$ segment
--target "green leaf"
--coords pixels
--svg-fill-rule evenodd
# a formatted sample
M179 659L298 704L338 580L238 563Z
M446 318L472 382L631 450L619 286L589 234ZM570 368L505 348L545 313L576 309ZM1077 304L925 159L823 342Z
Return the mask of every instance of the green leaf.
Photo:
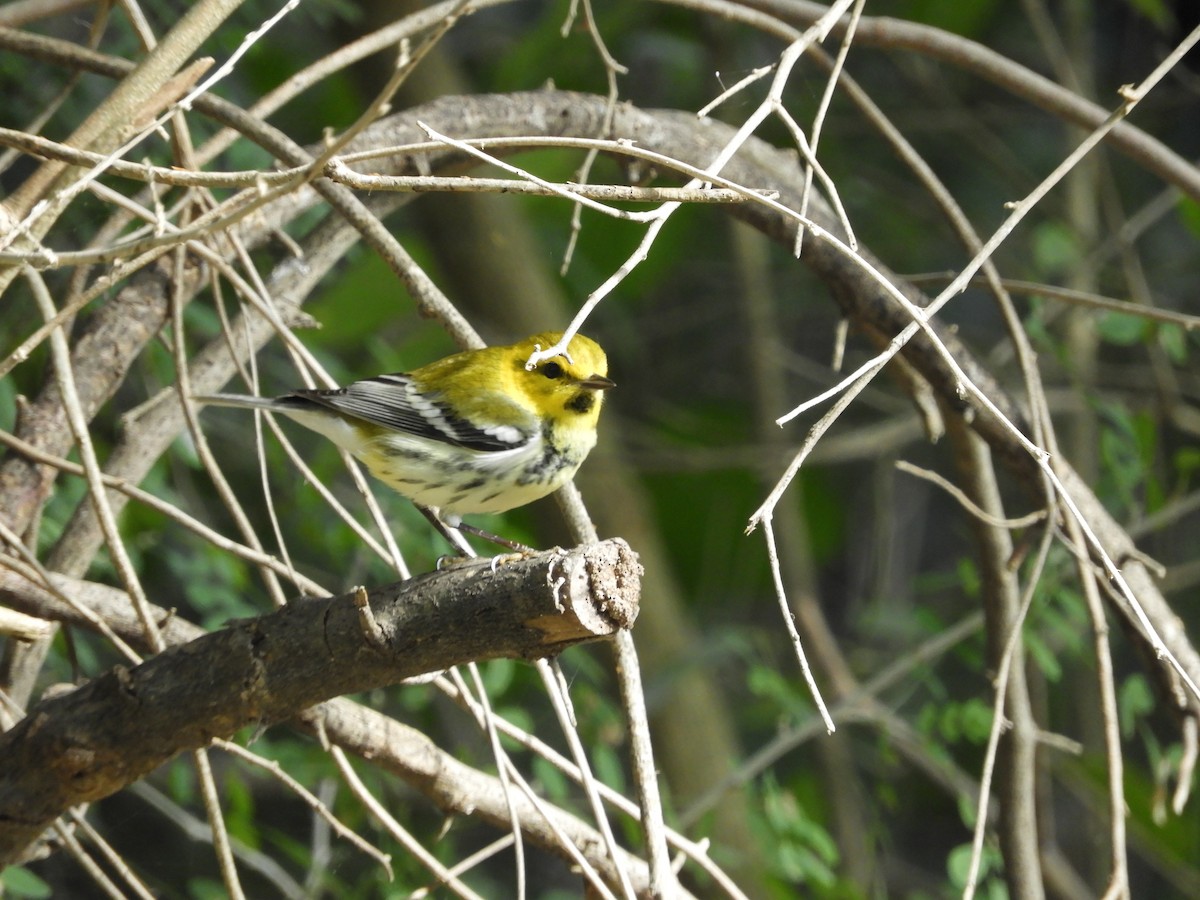
M1119 717L1123 737L1127 740L1134 735L1139 719L1152 711L1155 705L1153 693L1145 677L1139 674L1134 674L1124 680L1120 687L1118 699Z
M16 429L16 397L17 391L15 383L11 378L0 379L0 429L10 432Z
M1187 228L1196 235L1200 235L1200 203L1188 197L1181 197L1178 202L1177 207L1180 219Z
M1145 342L1148 338L1150 333L1150 323L1144 317L1128 313L1108 312L1100 318L1098 326L1099 333L1102 339L1109 343L1121 346L1129 346Z
M767 666L753 666L748 674L748 687L755 695L772 700L781 708L787 710L798 717L804 717L812 709L806 694L797 691L796 685L777 671Z
M625 777L622 759L612 746L606 743L602 743L592 746L592 764L596 778L602 783L620 792L625 792Z
M1001 871L1002 863L998 851L995 847L985 843L982 850L978 875L980 891L978 896L995 896L996 884L1002 892L1005 885L989 877ZM947 869L951 883L960 891L966 884L970 869L970 863L972 856L972 844L963 844L953 849L947 858ZM1002 893L998 896L1006 896Z
M545 796L556 803L560 803L571 794L571 783L563 772L551 763L540 757L535 757L531 762L531 766L535 784Z
M1181 492L1185 492L1193 474L1200 469L1200 449L1189 447L1185 447L1176 451L1172 456L1172 466L1181 484L1176 488Z
M982 578L974 561L966 557L962 557L957 562L956 566L959 582L966 597L972 599L978 599L982 586Z
M763 778L761 811L771 834L767 847L773 856L771 868L792 884L799 882L827 887L833 885L837 878L834 868L838 861L839 855L836 843L820 821L809 814L798 797L790 788L780 785L772 775Z
M1155 332L1159 345L1174 365L1186 365L1188 344L1186 333L1181 326L1170 324L1159 325Z
M515 677L517 665L515 661L506 659L496 659L481 666L481 677L489 698L494 702L505 694L512 685Z
M1067 271L1079 258L1080 250L1078 237L1075 231L1063 222L1051 221L1042 224L1036 228L1033 237L1033 251L1034 261L1038 272L1043 275Z
M951 883L957 887L965 885L967 881L970 869L970 863L972 856L972 845L964 844L953 849L947 858L947 870Z
M528 708L512 704L494 706L496 713L515 727L531 734L536 732L538 724ZM501 734L501 739L504 744L514 749L520 745L514 740Z
M993 20L997 5L995 0L978 0L968 3L946 3L941 0L908 0L907 9L890 14L935 25L939 28L968 37L978 37L983 33L987 25Z
M949 743L956 743L962 738L961 721L957 704L946 705L941 711L938 720L939 731L945 741Z
M959 793L956 797L957 805L960 817L965 827L972 830L976 825L978 813L977 802L977 797L973 795L965 793Z
M188 895L198 900L216 900L227 895L224 885L215 879L199 877L187 880Z
M167 769L167 784L166 793L174 800L183 805L190 803L197 797L195 778L195 770L191 764L179 759L171 761Z
M1026 635L1025 650L1030 655L1040 671L1049 682L1056 683L1062 678L1062 668L1055 653L1050 647L1040 636L1031 633Z
M1161 31L1168 31L1174 23L1174 17L1171 11L1163 0L1126 0L1130 7L1139 13Z
M987 743L993 721L993 710L990 704L978 699L971 699L962 704L961 715L963 736L967 740L980 745Z
M18 866L12 866L0 872L0 893L7 897L22 898L48 898L53 894L50 885L33 872Z
M1025 330L1034 346L1041 349L1055 348L1056 343L1046 325L1047 300L1043 297L1038 295L1031 295L1029 312L1024 318L1023 322Z
M226 821L229 833L250 847L257 849L261 849L261 834L255 819L255 807L254 796L250 787L240 773L231 769L224 777L222 787Z

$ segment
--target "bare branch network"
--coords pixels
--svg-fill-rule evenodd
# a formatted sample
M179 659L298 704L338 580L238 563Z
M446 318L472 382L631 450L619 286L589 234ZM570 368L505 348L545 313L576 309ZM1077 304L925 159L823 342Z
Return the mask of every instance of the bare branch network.
M1074 740L1047 733L1023 632L1049 582L1069 571L1089 628L1098 754L1105 758L1107 897L1130 897L1124 753L1110 618L1140 654L1179 750L1164 756L1175 814L1186 807L1200 749L1200 653L1164 591L1163 573L1105 505L1095 470L1060 446L1045 374L1011 294L1031 294L1189 334L1200 322L1192 312L1152 307L1133 223L1113 241L1137 301L1115 300L1082 279L1051 287L1000 273L1020 224L1107 148L1169 189L1144 220L1200 193L1200 169L1164 142L1126 120L1200 41L1194 30L1104 105L977 44L929 26L864 16L861 3L693 0L668 3L779 43L698 112L621 103L626 73L588 0L570 7L609 86L607 95L547 89L405 100L412 77L438 58L443 37L508 0L442 2L380 27L293 75L246 109L212 92L255 45L273 40L298 4L285 3L220 62L197 55L239 4L204 0L159 36L135 1L99 11L89 46L17 28L77 5L34 0L0 9L0 52L69 75L108 78L114 89L61 140L40 134L59 100L27 128L0 128L0 175L21 156L38 163L0 207L0 289L30 306L0 371L30 388L0 436L0 631L12 637L0 685L0 864L31 861L54 845L112 896L151 894L88 822L87 807L189 753L225 891L240 898L246 855L230 841L210 748L269 771L274 764L231 741L241 730L285 723L314 736L361 813L424 868L432 884L475 898L466 874L495 853L512 851L517 895L529 890L525 843L554 855L597 896L687 896L685 885L713 886L730 898L771 893L775 855L754 834L765 818L758 795L737 793L822 731L830 806L849 858L867 827L842 725L874 729L974 822L963 896L978 889L989 830L997 837L1010 896L1070 895L1082 878L1063 861L1051 817L1040 815L1048 745L1077 750ZM843 322L833 353L839 371L803 403L791 396L781 292L743 230L730 229L746 341L720 338L707 346L745 345L739 400L764 427L736 460L762 489L747 530L760 530L788 653L783 683L803 672L815 708L755 751L739 746L733 706L751 691L708 672L709 635L697 622L640 485L626 470L584 471L559 499L575 548L504 563L467 562L413 578L408 551L356 467L348 467L358 496L326 486L270 417L254 433L261 468L275 444L326 504L327 518L402 582L343 594L310 574L268 487L261 514L224 472L229 458L190 400L238 380L258 390L262 348L277 346L305 385L336 384L296 331L311 322L303 307L361 244L385 263L420 315L435 320L462 348L482 345L474 324L498 316L528 334L573 315L564 338L604 320L608 301L647 260L665 256L663 231L674 216L727 214L775 242L825 288ZM900 424L941 444L953 477L901 463L951 498L967 526L981 609L862 681L822 600L793 479L831 446L885 371L917 411ZM982 235L930 165L849 72L867 47L902 51L958 69L1080 131ZM478 261L481 302L451 298L386 220L421 195L533 195L572 213L563 271L589 241L584 210L635 235L578 304L542 269L540 248L488 260L490 239L519 229L475 205L431 254L466 295ZM945 277L906 279L859 233L825 154L833 98L845 99L948 226L963 264ZM146 587L145 552L122 535L122 513L149 509L175 534L253 566L275 611L208 632L176 615L192 585L168 601ZM987 648L979 683L992 712L978 775L946 763L884 694L983 629ZM612 651L630 796L599 778L568 678L552 658L573 644L603 639ZM347 753L396 777L445 815L484 823L503 836L480 854L446 866L357 776ZM465 764L416 728L344 697L438 671L430 687L463 713L492 767ZM271 122L282 107L382 51L389 60L353 123L308 146ZM477 661L531 659L566 746L564 751L493 710ZM35 702L60 623L97 635L105 666ZM982 288L1001 324L1003 354L976 351L945 318L969 284ZM331 829L391 876L392 858L276 765L274 776ZM140 486L183 445L196 459L195 509ZM1181 434L1200 433L1177 369L1158 359L1153 381ZM110 12L143 43L138 63L100 52ZM646 313L624 327L629 358L659 364L671 341L642 341ZM542 762L579 796L552 802L517 754ZM572 178L542 176L531 150L569 153L582 162ZM816 112L799 119L795 73L808 64L825 80L803 86ZM234 142L270 156L261 170L226 165ZM188 312L201 306L218 324L197 348ZM106 221L78 232L79 197L104 208ZM775 428L817 409L821 415L798 442ZM732 875L709 858L710 840L738 866ZM114 585L87 579L100 561ZM882 865L858 887L880 890ZM877 432L852 452L875 454ZM719 525L739 540L746 520ZM786 149L758 136L773 125ZM640 615L640 654L628 632ZM593 165L618 173L595 184ZM672 788L665 813L659 772ZM157 377L165 347L171 377ZM670 446L652 454L670 468Z

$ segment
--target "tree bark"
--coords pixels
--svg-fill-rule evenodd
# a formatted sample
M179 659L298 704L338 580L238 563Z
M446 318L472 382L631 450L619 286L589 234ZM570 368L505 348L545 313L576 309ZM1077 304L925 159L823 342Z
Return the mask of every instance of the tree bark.
M555 655L573 644L604 637L631 626L637 614L641 571L634 552L621 540L612 540L567 551L555 550L500 565L493 573L489 560L470 561L400 583L336 597L301 598L271 614L245 620L172 648L129 670L121 665L67 694L41 701L11 730L0 736L0 866L19 860L25 848L71 806L110 795L180 753L228 737L247 725L264 726L291 718L316 703L472 661L496 658L539 658Z

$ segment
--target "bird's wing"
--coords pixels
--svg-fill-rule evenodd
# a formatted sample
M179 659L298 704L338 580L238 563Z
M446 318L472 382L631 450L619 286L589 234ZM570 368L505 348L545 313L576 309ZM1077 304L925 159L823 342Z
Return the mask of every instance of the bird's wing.
M306 390L293 392L280 399L283 405L292 405L298 401L316 404L385 428L478 451L489 452L510 450L528 443L537 435L536 422L529 421L531 417L503 395L497 394L494 403L512 406L508 416L499 416L524 424L480 426L455 415L436 393L422 393L407 374L390 374L362 380L335 390Z

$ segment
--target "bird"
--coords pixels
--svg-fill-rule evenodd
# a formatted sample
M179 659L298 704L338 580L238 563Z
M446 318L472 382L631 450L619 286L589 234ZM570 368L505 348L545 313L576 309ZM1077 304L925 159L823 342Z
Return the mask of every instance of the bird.
M580 334L574 335L564 352L528 367L532 353L557 345L563 333L545 331L512 344L459 352L405 373L382 374L332 389L302 389L271 397L221 393L193 398L208 405L277 412L320 434L363 463L373 476L415 503L435 524L460 529L463 515L505 512L546 496L570 481L596 443L598 420L606 391L616 385L608 376L607 356L598 343ZM494 537L471 527L468 531Z

